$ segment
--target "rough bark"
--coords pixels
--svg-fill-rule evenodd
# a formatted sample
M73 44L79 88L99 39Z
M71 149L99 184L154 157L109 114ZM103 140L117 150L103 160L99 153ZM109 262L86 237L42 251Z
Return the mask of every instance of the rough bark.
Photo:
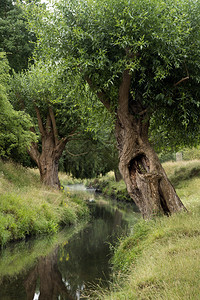
M54 114L52 109L50 107L46 120L46 127L43 123L40 115L39 108L35 107L36 112L38 121L38 124L41 136L42 147L42 151L39 152L37 143L32 143L31 147L28 150L28 152L31 157L36 163L39 169L40 173L41 182L47 185L55 188L60 190L60 183L58 175L58 163L67 142L67 138L58 139L58 134Z
M119 168L127 187L128 192L133 200L139 208L144 218L146 219L150 218L154 215L164 214L168 215L185 209L174 188L170 182L154 150L150 144L148 138L148 132L149 122L147 112L141 105L139 94L136 94L133 100L129 94L131 77L128 71L124 71L123 78L119 92L119 104L117 113L116 130L116 136L118 144L120 162L119 163Z
M122 176L126 184L128 193L140 210L144 218L148 219L155 215L165 214L168 215L182 210L186 210L183 204L176 193L175 189L170 182L154 150L150 144L148 139L149 117L147 108L142 105L142 100L139 92L134 86L134 95L130 93L131 83L131 74L129 70L125 70L123 73L122 79L119 90L118 108L116 112L116 124L115 133L118 145L119 155L119 168ZM106 93L102 89L101 93L96 93L99 99L110 112L111 110L111 101L106 97ZM85 78L92 90L95 90L93 83L90 78ZM127 48L127 56L132 57L129 52Z
M55 145L55 142L53 137L52 134L46 134L42 136L42 151L41 153L38 151L37 144L33 143L28 152L31 157L36 163L39 169L40 173L41 182L47 185L55 188L58 189L60 188L60 183L58 175L58 163L63 151L66 144L66 139L61 140L58 144L59 145Z

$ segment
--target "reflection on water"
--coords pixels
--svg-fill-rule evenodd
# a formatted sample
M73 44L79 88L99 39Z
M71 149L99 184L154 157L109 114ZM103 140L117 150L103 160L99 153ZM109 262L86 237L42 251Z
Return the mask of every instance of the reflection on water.
M95 192L95 189L93 188L87 188L85 185L81 184L73 184L71 185L65 185L65 189L67 189L71 191L76 191L74 192L79 191L77 192L85 191L93 193Z
M26 299L30 300L37 299L43 300L60 299L64 300L79 299L84 299L83 295L91 285L98 283L105 286L108 284L110 269L109 260L112 254L109 243L114 244L117 236L128 227L128 223L126 219L127 214L112 206L106 205L104 200L104 203L90 204L92 217L91 222L82 230L75 234L70 239L66 234L66 238L63 238L62 243L54 247L50 253L46 255L40 255L35 264L33 264L11 278L5 274L0 278L0 299L5 300L22 300ZM14 259L18 255L11 251ZM1 259L3 260L4 253L2 251ZM25 251L26 255L29 256L29 251ZM13 263L11 258L7 263ZM26 249L30 246L26 243Z

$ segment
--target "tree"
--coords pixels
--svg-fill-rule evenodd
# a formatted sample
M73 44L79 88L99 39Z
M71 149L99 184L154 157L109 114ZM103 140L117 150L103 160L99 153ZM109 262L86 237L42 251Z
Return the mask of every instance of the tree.
M31 32L27 30L27 23L25 17L21 8L17 5L17 1L7 0L1 0L0 5L0 51L6 52L9 63L11 68L13 68L17 72L28 67L28 61L31 56L34 49L34 43L36 40L35 35Z
M5 53L0 53L0 158L7 158L11 156L13 152L17 153L21 155L26 151L26 146L30 145L31 141L34 141L34 137L33 133L30 133L29 129L32 124L29 116L22 112L18 112L14 110L11 104L8 99L8 93L10 77L9 72L10 67L6 58Z
M169 214L183 210L184 206L167 177L149 140L148 132L151 118L156 115L162 119L157 122L164 121L172 127L176 123L189 132L199 132L200 64L200 6L198 1L186 1L138 0L134 1L126 0L115 0L79 1L74 0L70 1L62 1L55 11L56 17L53 21L53 26L59 28L56 32L54 38L54 45L57 38L57 52L67 60L69 66L79 72L107 109L115 114L116 118L115 132L118 145L120 162L119 167L126 184L128 192L141 211L144 218L149 218L156 214ZM43 42L47 41L48 35Z
M56 188L60 188L60 182L58 176L58 166L59 160L67 143L76 135L76 131L80 128L80 119L78 113L78 108L72 95L72 88L70 96L69 95L68 85L63 74L63 70L58 66L52 65L41 62L34 66L31 66L29 70L18 74L15 72L12 83L10 96L16 108L24 110L31 115L34 124L31 128L32 132L36 133L40 136L41 144L37 142L33 142L29 148L28 153L38 166L40 173L41 181L45 184Z

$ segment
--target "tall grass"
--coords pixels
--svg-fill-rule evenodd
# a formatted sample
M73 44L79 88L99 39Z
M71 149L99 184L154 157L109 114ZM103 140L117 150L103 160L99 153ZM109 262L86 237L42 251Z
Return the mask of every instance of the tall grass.
M39 180L39 174L32 170L23 168L22 166L11 163L4 163L0 160L0 245L5 245L8 241L22 239L29 235L48 234L57 232L62 225L74 224L80 220L88 217L88 210L86 205L82 200L78 203L67 193L53 190L42 185Z
M121 299L130 300L139 299L144 300L153 299L158 300L162 299L175 300L192 300L199 299L200 275L200 193L200 178L198 170L200 166L200 161L195 161L191 162L165 163L164 166L170 178L174 178L177 186L177 192L188 209L188 212L184 212L172 215L171 217L158 217L148 222L143 220L139 221L132 231L130 235L124 239L120 240L115 252L112 262L113 262L114 275L110 290L97 290L94 296L95 299L111 299L116 300Z

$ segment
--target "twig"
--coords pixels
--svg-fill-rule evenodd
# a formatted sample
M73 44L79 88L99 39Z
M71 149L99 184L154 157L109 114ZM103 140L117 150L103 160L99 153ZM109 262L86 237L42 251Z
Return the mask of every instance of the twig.
M182 82L189 79L189 76L188 76L184 78L183 78L173 85L176 86Z
M74 154L69 151L70 150L65 149L68 154L70 154L70 155L75 157L88 154L89 152L89 151L79 154Z

